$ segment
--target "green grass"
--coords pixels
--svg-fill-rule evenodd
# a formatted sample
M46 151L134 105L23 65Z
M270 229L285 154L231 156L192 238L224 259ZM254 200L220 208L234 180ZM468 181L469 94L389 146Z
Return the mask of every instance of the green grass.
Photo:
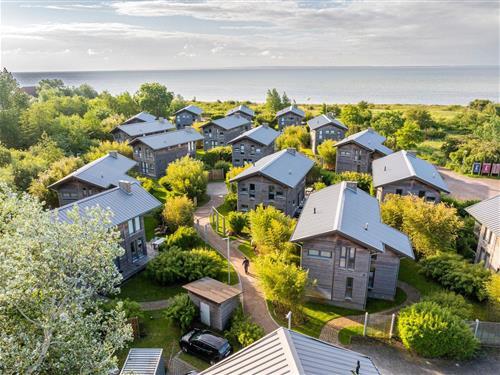
M406 301L407 297L406 293L401 289L397 287L395 296L394 301L370 298L367 300L366 311L370 313L374 313L390 309L400 305Z
M361 325L352 325L354 326L349 326L344 328L339 331L338 336L339 342L344 345L350 345L351 343L352 336L361 336L363 333L363 326Z
M128 298L132 300L140 302L161 300L168 299L180 293L185 293L185 291L181 285L163 286L156 283L147 277L144 271L138 273L122 284L120 294L115 297L117 298L124 299Z
M155 229L159 226L159 222L157 218L153 215L149 214L151 215L148 215L144 216L144 220L145 230L146 240L149 241L153 238L155 237Z
M245 241L244 243L240 244L238 248L240 252L242 252L248 259L253 260L257 257L257 255L254 250L249 241Z

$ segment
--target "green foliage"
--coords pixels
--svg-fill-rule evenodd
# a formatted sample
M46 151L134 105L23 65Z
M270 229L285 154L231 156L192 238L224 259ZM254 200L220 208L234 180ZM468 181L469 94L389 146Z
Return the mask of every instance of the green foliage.
M291 102L286 93L284 91L281 97L278 92L275 88L268 90L266 94L266 101L265 106L268 111L274 114L280 110L286 107L291 105Z
M173 193L177 195L186 195L191 199L197 198L199 201L205 196L207 187L208 179L204 169L203 162L193 159L188 156L186 156L169 164L166 171L166 175L159 180L160 185L164 186L168 184Z
M276 149L281 150L288 148L294 148L298 150L309 147L310 138L309 134L304 126L289 126L284 129L281 135L278 136L275 141Z
M347 105L343 107L341 112L340 119L345 125L349 127L349 133L352 134L356 133L369 127L372 116L371 112L365 105L361 105Z
M237 176L252 165L252 164L248 163L241 167L239 167L233 166L226 174L226 184L229 192L236 193L237 193L237 183L232 183L229 181Z
M375 114L371 121L371 126L379 133L384 136L388 138L393 136L399 129L403 127L404 119L402 113L398 111L385 111Z
M458 316L453 314L451 310L441 307L435 303L431 302L421 302L405 308L400 311L398 319L398 330L403 344L409 349L424 357L445 357L457 359L469 359L474 355L479 346L470 329L464 321Z
M168 248L177 247L183 250L189 250L198 247L202 246L204 243L198 235L196 231L193 227L183 226L179 226L173 234L169 235L166 241L166 247Z
M327 186L324 182L320 181L313 183L313 187L314 191L318 191L326 187Z
M171 103L170 104L170 109L169 113L173 115L174 113L187 106L188 104L181 95L177 94L173 99Z
M471 101L468 106L471 110L472 109L479 111L482 111L486 109L488 105L493 104L495 104L491 101L486 99L476 99L472 101Z
M335 144L336 142L330 139L327 139L320 144L317 148L317 152L323 164L326 169L331 170L335 168L337 147L336 149Z
M192 322L198 314L198 310L195 304L191 300L188 294L180 294L173 297L171 303L165 311L165 316L170 319L174 320L176 322L180 325L182 332L189 328Z
M468 297L475 298L480 301L487 299L487 293L485 287L491 277L490 271L484 268L482 264L473 264L463 259L463 257L457 254L443 253L427 257L427 258L420 261L421 267L421 272L427 277L437 281L446 288Z
M166 87L158 83L143 83L135 94L134 99L138 104L142 111L146 111L158 117L167 117L169 114L169 108L173 98L173 93L168 91Z
M343 181L353 181L357 182L358 187L368 193L371 193L372 187L372 175L365 173L360 173L350 171L339 173L323 171L321 172L323 182L327 185L331 185L339 183Z
M462 296L453 292L441 291L423 297L421 301L432 302L444 308L447 308L462 319L471 319L473 312L472 305Z
M264 336L265 332L260 326L252 322L249 318L245 316L241 307L238 307L234 312L230 322L229 329L225 332L225 336L230 342L237 343L243 347L250 345Z
M139 176L135 178L141 183L141 185L146 191L151 192L154 187L155 182L151 179L143 176Z
M224 172L225 175L232 167L232 164L233 163L222 160L220 160L216 162L214 166L214 169L222 169Z
M229 210L230 211L236 211L237 207L237 201L238 197L236 193L232 192L230 192L224 196L224 204Z
M218 146L204 152L201 159L208 167L215 167L215 165L218 161L222 161L231 162L232 160L232 146Z
M424 134L417 123L411 120L406 120L401 128L396 131L395 136L396 140L396 144L399 149L410 149L415 147L424 140Z
M436 124L432 118L431 114L426 109L418 107L414 107L406 111L404 116L406 121L412 121L416 123L420 129L428 129L434 127Z
M91 147L89 151L83 156L84 160L88 163L108 154L111 151L116 151L124 156L128 157L128 158L132 159L133 155L133 148L126 143L111 141L101 141L97 146Z
M500 316L500 274L496 273L492 273L490 279L486 284L486 291L488 296L488 300L492 306L493 306L497 316Z
M242 212L233 211L232 210L227 217L229 228L232 233L236 235L241 235L243 230L248 224L248 219L247 214L246 214Z
M173 196L168 199L164 207L162 215L165 222L170 231L174 231L183 226L192 226L194 221L194 215L195 207L192 201L188 197L184 196Z
M137 317L141 319L144 318L144 313L139 303L128 298L120 300L121 299L112 299L105 303L103 307L106 311L110 311L117 308L118 304L122 304L122 309L125 313L126 318L128 319Z

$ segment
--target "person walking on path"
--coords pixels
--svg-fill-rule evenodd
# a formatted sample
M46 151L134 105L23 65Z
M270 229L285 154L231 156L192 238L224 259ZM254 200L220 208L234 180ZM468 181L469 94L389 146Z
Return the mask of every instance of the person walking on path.
M243 261L242 264L244 268L245 272L245 274L249 275L248 274L248 270L250 262L248 258L245 256Z

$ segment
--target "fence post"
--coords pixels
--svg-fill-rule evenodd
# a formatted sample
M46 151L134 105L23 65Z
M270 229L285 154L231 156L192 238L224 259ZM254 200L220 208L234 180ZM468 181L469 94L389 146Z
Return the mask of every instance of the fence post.
M226 235L226 229L225 216L220 215L222 216L222 231L223 235Z
M389 335L389 339L392 339L394 326L395 320L395 313L393 313L391 319L391 323Z
M220 232L219 231L219 214L217 210L215 210L216 216L216 233Z
M204 229L205 239L209 238L208 237L208 225L210 224L205 224Z
M478 320L480 319L476 319L475 322L474 337L477 338L477 334L479 326L480 321Z
M363 329L363 336L366 336L367 327L368 319L368 312L365 312L364 326Z

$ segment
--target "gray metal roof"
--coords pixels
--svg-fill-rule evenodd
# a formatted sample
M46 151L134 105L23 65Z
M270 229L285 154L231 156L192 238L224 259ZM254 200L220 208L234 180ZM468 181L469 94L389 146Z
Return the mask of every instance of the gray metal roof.
M305 112L299 108L293 105L290 106L285 108L281 110L276 113L276 117L278 117L285 114L289 112L292 112L299 116L304 117L305 117Z
M243 117L235 115L231 115L233 116L227 116L219 119L213 120L201 126L203 127L212 124L216 125L226 130L230 130L238 127L246 125L250 125L251 123L249 120Z
M480 223L485 226L494 233L498 237L500 237L500 195L482 201L464 209Z
M204 111L200 108L194 105L189 105L175 112L174 115L186 111L194 114L198 116L200 116L203 112Z
M156 375L158 367L163 365L162 361L161 361L163 349L149 348L133 348L129 350L127 358L119 375Z
M125 222L135 217L143 215L152 210L162 205L154 196L149 193L136 182L130 184L130 194L120 187L113 188L66 205L52 211L57 215L59 221L68 222L72 222L68 215L76 205L81 216L85 216L87 210L95 207L99 207L103 209L108 209L112 212L111 223L111 227Z
M334 117L330 115L324 114L322 114L316 117L315 117L307 122L311 130L315 130L322 127L326 125L333 125L341 128L345 130L348 130L347 126L344 125L344 124Z
M204 139L202 135L194 129L190 127L185 128L180 130L163 133L141 137L136 138L129 143L134 144L139 142L145 144L155 150L163 149L164 148L196 141L202 140Z
M164 131L165 132L176 128L172 123L165 119L155 119L151 121L136 122L120 125L114 128L111 132L115 132L118 129L124 132L129 136L134 137L141 136Z
M125 121L124 122L123 124L126 124L140 122L148 122L156 120L156 116L153 115L148 113L148 112L143 111L131 117Z
M183 288L197 295L214 302L220 304L237 296L243 292L237 288L231 286L209 277L204 277L200 279L187 284L183 286Z
M353 142L372 151L377 151L385 155L391 154L393 151L384 145L383 146L383 142L387 139L370 128L365 130L351 135L340 141L336 143L336 147L337 146Z
M356 368L358 360L360 364L359 375L379 375L380 373L370 358L354 351L348 350L291 330L286 329L281 327L265 336L261 339L218 363L201 372L200 375L283 375L287 374L294 375L348 375Z
M313 166L314 162L310 159L294 149L285 149L264 157L259 160L231 180L232 181L238 181L249 177L258 174L268 177L283 184L293 188L304 178Z
M448 187L437 170L434 165L424 160L417 157L412 153L404 150L391 154L373 161L372 165L373 183L374 187L383 186L387 184L411 178L414 178L445 192L449 192Z
M385 252L386 245L403 255L414 258L412 247L409 238L404 234L381 222L380 209L378 200L357 187L355 183L347 182L342 182L312 193L307 199L290 241L298 242L310 238L336 232L379 252Z
M68 175L62 179L50 185L49 188L54 188L63 183L73 178L89 183L102 188L108 188L111 186L118 186L119 180L138 181L127 175L126 172L136 166L136 162L116 152L111 152L106 155L87 164Z
M251 129L229 141L228 143L231 144L245 138L247 138L266 146L270 145L279 135L280 133L266 125L262 125L255 128Z
M253 117L255 116L255 112L251 109L248 107L244 105L240 105L240 106L233 108L226 113L226 116L229 116L234 114L238 112L241 112L249 116Z

